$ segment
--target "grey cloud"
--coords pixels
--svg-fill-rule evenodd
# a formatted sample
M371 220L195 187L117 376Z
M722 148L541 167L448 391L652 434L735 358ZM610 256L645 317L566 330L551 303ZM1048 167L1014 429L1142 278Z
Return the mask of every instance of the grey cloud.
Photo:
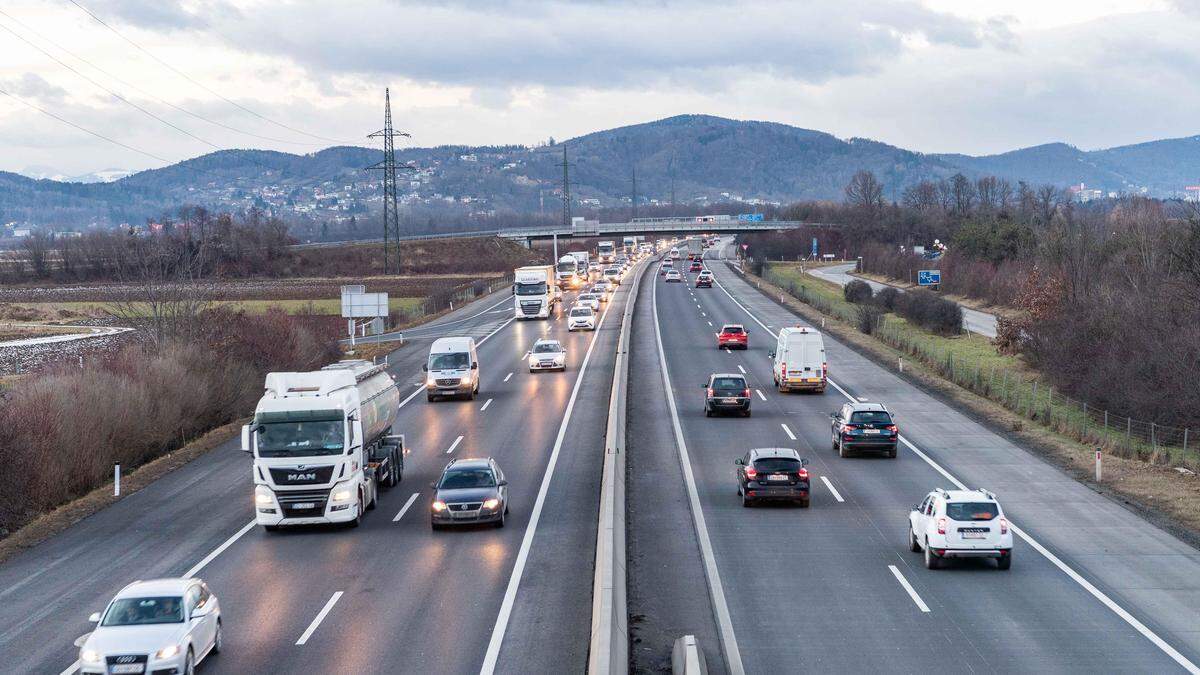
M35 100L47 103L56 103L62 101L66 95L67 91L51 83L35 73L27 72L19 78L3 81L3 88L22 98Z
M94 0L90 3L83 4L104 21L112 20L142 28L156 30L177 30L200 29L209 27L210 20L223 19L227 20L236 18L239 14L234 7L223 0L203 0L191 3L183 3L171 0Z

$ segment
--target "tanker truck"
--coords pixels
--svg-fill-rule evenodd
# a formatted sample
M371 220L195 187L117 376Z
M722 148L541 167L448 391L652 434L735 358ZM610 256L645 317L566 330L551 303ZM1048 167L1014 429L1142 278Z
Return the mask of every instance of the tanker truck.
M384 366L361 360L343 360L312 372L277 372L266 375L264 394L257 405L252 423L242 427L242 450L253 455L254 502L256 522L272 532L282 526L338 523L356 528L366 511L375 508L379 486L392 487L402 479L405 449L403 436L391 434L391 426L399 406L399 390Z

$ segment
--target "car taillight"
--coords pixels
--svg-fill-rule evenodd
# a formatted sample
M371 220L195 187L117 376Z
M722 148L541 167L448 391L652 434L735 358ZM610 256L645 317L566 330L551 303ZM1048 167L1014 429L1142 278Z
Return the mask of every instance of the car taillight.
M897 430L897 426L893 424L894 425L887 425L883 428L890 432L895 433Z
M1000 533L1003 534L1007 534L1009 529L1008 522L1004 516L999 519Z
M750 395L750 390L747 388L742 391L742 397L749 397Z
M745 474L748 480L755 480L757 476L758 472L755 468L751 467L746 467Z
M937 533L942 535L946 534L947 518L943 517L939 517L937 521Z
M786 376L787 372L787 366L786 362L782 362L781 365L781 374L782 376Z
M826 377L828 369L827 363L823 363L822 366L822 377Z
M808 470L805 468L801 468L798 472L798 478L802 480L807 480L809 476Z
M847 432L856 430L859 428L855 425L852 425L848 424L844 426L843 430Z

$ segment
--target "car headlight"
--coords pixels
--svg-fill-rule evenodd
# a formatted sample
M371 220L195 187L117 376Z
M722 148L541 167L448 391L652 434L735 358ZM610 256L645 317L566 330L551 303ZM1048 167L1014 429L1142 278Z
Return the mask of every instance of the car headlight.
M178 645L170 645L157 651L155 654L155 659L168 659L176 655L181 651Z
M426 385L429 386L435 386L436 384L436 378L431 375L427 377L426 381Z
M330 500L333 502L343 502L350 501L354 496L354 491L349 487L343 484L336 487L332 490Z
M500 501L496 498L491 498L484 501L483 506L485 509L492 510L498 508Z
M97 663L101 661L101 655L96 650L90 649L85 649L80 654L80 661L86 663Z
M447 507L444 501L439 500L435 500L432 504L432 510L436 512L441 512L446 510Z

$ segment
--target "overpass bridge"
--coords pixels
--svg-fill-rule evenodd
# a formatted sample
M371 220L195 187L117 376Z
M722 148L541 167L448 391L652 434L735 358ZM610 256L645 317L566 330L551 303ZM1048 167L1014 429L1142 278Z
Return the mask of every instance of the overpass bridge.
M822 228L834 228L840 225L803 221L781 220L746 221L737 219L717 220L710 217L688 217L684 218L646 218L616 223L599 223L595 221L576 222L569 226L560 225L525 228L511 228L500 230L495 235L529 244L533 241L553 238L594 237L659 234L683 234L700 232L727 234L786 230L815 227Z

